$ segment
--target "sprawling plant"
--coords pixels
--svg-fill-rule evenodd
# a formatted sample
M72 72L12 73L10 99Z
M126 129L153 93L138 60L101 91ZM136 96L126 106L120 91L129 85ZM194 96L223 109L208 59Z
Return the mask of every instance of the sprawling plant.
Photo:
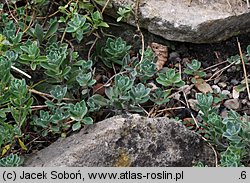
M150 100L158 105L163 105L170 101L171 100L167 97L170 95L171 91L169 90L163 90L160 88L158 88L151 94L150 99Z
M72 68L68 65L67 64L68 60L66 58L68 54L67 50L68 46L68 44L64 43L55 42L53 43L47 47L46 52L47 61L45 62L41 62L40 64L45 70L46 68L45 74L49 77L49 81L52 82L58 83L63 82L66 76L70 70Z
M9 61L5 58L0 56L0 105L6 104L10 100L9 97L10 93L9 92L9 88L8 88L10 83L11 77L10 71L11 67L11 62Z
M101 51L100 56L103 62L107 67L112 68L113 64L117 64L121 66L124 66L128 64L128 63L124 62L126 61L125 57L129 54L128 51L130 50L131 46L129 45L127 45L126 41L122 40L120 37L116 39L109 38L107 39L105 47L101 49Z
M29 40L24 44L26 45L20 46L22 53L19 58L20 59L19 62L25 64L30 65L30 66L32 70L36 70L37 65L38 65L43 62L46 62L47 60L46 56L41 56L40 54L40 50L37 42L35 41L33 42Z
M159 73L158 77L156 79L157 82L162 85L166 87L180 87L184 85L185 83L181 78L180 73L176 73L174 69L169 69L164 73Z
M151 48L147 48L144 52L143 60L139 61L138 58L134 58L136 59L131 64L132 67L127 67L126 69L129 71L133 70L135 73L137 78L139 78L142 83L146 83L149 79L152 79L155 75L157 71L156 60L155 54Z
M66 32L71 33L72 33L73 37L75 37L78 42L81 42L82 38L83 40L83 35L89 32L90 28L90 24L86 22L86 17L84 17L84 16L77 13L76 12L73 16L73 18L68 22L68 26L66 30Z
M194 83L196 83L196 79L199 78L201 78L205 76L205 72L201 71L200 70L201 66L201 62L197 61L199 60L194 59L193 58L192 63L187 63L187 67L184 71L184 73L188 74L189 75L193 76L194 77L190 80Z
M8 155L8 156L1 159L0 160L0 167L16 167L20 166L23 162L23 159L16 154L12 154Z
M232 110L228 112L228 116L223 119L218 113L217 108L213 106L213 97L211 94L207 95L203 94L197 94L196 98L197 98L198 102L197 107L201 112L201 116L203 121L200 125L204 128L206 132L205 137L212 143L216 145L221 152L221 166L230 166L228 167L243 166L242 162L245 158L249 158L250 148L250 126L247 118L243 119L238 113Z
M139 112L143 112L142 111L139 106L139 105L148 101L150 97L149 98L150 89L145 87L142 83L136 84L138 85L134 85L134 81L130 79L130 78L126 76L122 76L118 75L115 79L115 83L114 86L110 87L105 90L105 92L110 101L111 106L115 107L117 109L125 109Z
M133 85L133 81L128 77L117 75L119 76L115 77L115 82L114 86L110 87L105 90L105 92L111 103L115 108L121 109L125 109L129 102L130 98L130 96L128 91L131 90L131 89Z

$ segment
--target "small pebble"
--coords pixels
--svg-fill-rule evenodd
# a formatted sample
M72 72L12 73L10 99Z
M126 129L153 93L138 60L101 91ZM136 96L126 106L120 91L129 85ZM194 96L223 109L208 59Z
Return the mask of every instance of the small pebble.
M175 68L179 68L179 65L181 64L177 63L173 66L175 66Z
M189 85L185 85L181 87L183 89L183 93L184 91L186 95L189 95L191 93L190 88L190 86Z
M181 58L179 57L177 57L176 60L176 62L181 62Z
M224 104L224 105L226 108L235 110L240 108L240 104L238 99L229 99L225 101Z
M168 61L169 60L171 62L175 62L179 57L180 59L180 56L178 52L171 52L169 55Z
M180 100L181 94L177 93L176 93L173 98L177 100Z
M228 80L227 76L224 75L220 77L220 81L223 82L227 81Z
M221 91L220 87L216 85L212 85L212 89L213 89L215 93L221 93Z
M231 72L233 72L237 71L237 67L233 65L231 68Z
M214 84L217 84L220 80L222 78L219 77L214 80Z
M228 96L229 95L231 94L230 91L226 90L222 90L222 92L221 93Z
M234 88L233 86L232 95L232 96L234 99L239 98L240 94L236 89L236 85Z
M234 86L230 85L226 87L226 90L230 91L231 89L232 91L233 87Z
M192 110L193 108L194 111L198 111L198 108L197 110L196 106L198 102L197 100L193 99L189 99L188 102Z
M222 88L224 88L228 85L224 82L219 82L218 85L219 86Z
M237 79L232 79L231 82L231 84L235 85L239 84L239 81L235 80Z
M220 92L228 97L228 98L232 98L232 95L230 91L226 90L222 90L222 92Z
M191 61L187 58L183 58L182 61L182 62L186 68L187 65L185 65Z
M243 104L247 104L247 99L244 99L240 102Z

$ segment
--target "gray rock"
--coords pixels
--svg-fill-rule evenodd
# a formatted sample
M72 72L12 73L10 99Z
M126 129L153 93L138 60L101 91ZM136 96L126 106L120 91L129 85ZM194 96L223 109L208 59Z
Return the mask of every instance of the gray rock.
M140 26L149 30L149 32L159 35L166 39L178 41L198 43L208 43L221 41L233 36L250 31L249 22L250 24L250 14L245 1L242 1L242 7L238 0L192 0L192 1L189 7L189 0L178 0L180 1L172 0L140 0L139 17L139 22ZM119 7L127 5L132 5L135 7L136 0L113 0L113 4L115 8L107 10L106 12L111 15L117 17L116 11ZM126 21L130 24L135 25L135 21L133 17Z
M95 124L83 129L78 133L64 139L60 139L48 147L32 155L25 160L25 166L33 167L34 166L58 166L62 167L67 166L74 166L79 167L86 166L91 167L95 166L99 167L101 166L108 167L112 166L125 167L129 166L134 167L143 167L147 166L151 167L188 166L192 166L199 161L210 166L214 166L214 153L198 135L190 131L179 122L172 119L164 118L145 118L138 115L128 115L130 116L120 117L114 117Z

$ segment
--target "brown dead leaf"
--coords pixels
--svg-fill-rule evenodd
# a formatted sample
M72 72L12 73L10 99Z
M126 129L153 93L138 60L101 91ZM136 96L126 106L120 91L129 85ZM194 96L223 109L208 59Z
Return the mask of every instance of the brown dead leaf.
M206 84L206 81L202 79L198 79L196 80L197 82L195 85L195 86L200 92L205 93L205 94L209 92L212 93L213 93L213 91L211 87L207 82Z
M162 45L158 43L152 42L150 45L150 46L154 52L157 57L158 58L156 63L158 71L159 70L161 70L162 69L164 64L167 62L168 54L168 50L167 46Z
M100 83L98 83L94 85L93 88L93 94L98 94L104 96L105 94L105 89L104 84Z

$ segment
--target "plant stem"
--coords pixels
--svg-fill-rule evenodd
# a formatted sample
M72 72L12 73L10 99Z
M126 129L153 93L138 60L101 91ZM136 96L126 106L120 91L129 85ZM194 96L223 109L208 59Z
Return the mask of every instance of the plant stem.
M19 69L14 66L11 66L12 69L25 76L29 78L30 80L31 78L31 76L23 71Z
M136 4L135 17L135 22L137 27L137 31L138 31L141 37L142 50L141 54L141 58L139 62L135 67L136 70L137 66L139 66L143 60L144 54L145 45L144 36L141 31L139 24L139 12L140 0L136 0Z
M249 88L247 74L245 64L243 57L243 56L240 43L238 39L238 38L237 36L237 41L240 55L242 63L243 70L244 72L244 76L246 84L247 91L249 100L250 100L250 89Z

